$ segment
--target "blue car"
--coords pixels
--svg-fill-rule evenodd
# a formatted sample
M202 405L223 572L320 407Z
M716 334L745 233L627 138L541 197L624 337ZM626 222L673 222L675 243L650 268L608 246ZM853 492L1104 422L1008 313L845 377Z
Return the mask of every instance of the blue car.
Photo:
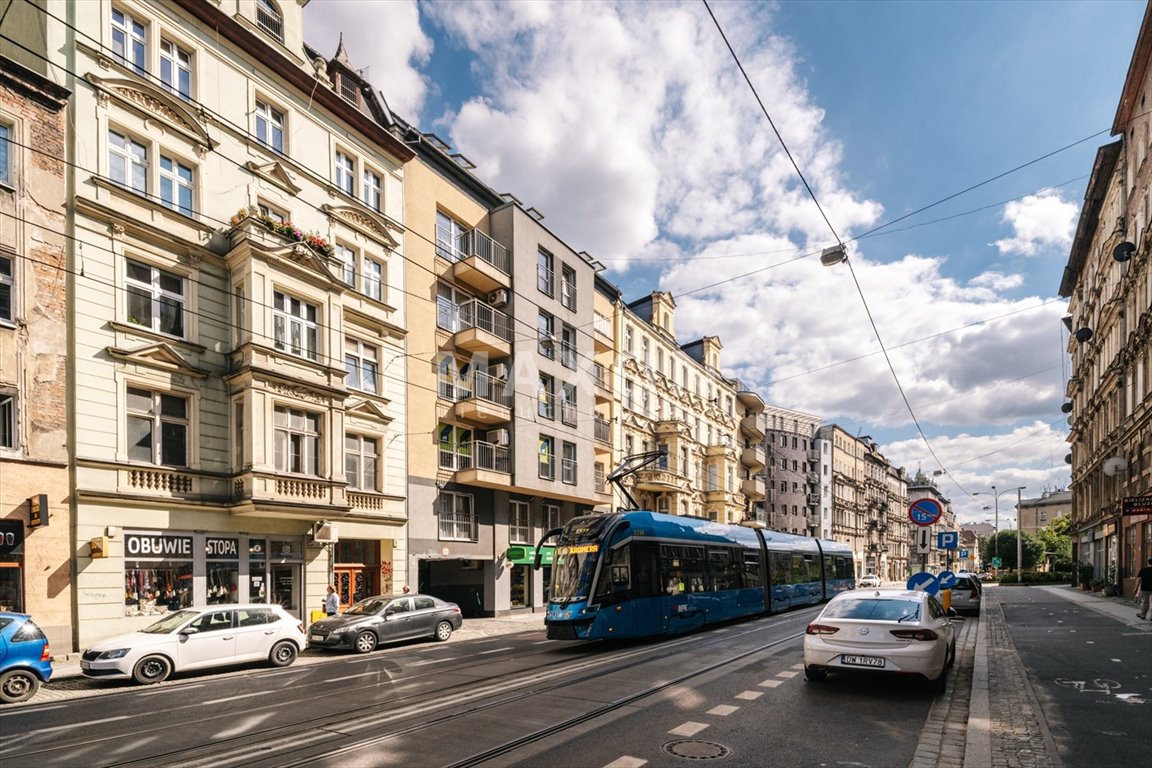
M0 612L0 702L9 703L25 701L34 695L42 682L48 682L52 672L50 648L46 636L27 614Z

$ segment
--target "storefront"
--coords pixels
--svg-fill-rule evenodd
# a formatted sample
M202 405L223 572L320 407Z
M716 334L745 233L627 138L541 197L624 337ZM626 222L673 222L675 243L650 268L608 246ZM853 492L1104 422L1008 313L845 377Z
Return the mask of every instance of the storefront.
M25 612L24 590L24 559L23 554L25 525L22 520L0 520L0 611Z
M538 604L541 608L547 604L551 578L554 548L550 546L540 548L541 559L539 571L534 570L537 548L524 546L512 546L506 550L506 563L510 564L509 573L510 607L514 609L532 607ZM538 580L541 586L540 593L534 592L533 586Z

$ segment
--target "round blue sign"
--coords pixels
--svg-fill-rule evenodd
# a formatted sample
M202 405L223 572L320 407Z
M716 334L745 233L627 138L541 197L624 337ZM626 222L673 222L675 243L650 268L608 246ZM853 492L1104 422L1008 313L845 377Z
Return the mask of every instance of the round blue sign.
M933 574L926 572L921 572L912 575L907 582L907 589L917 591L924 591L932 595L936 595L941 587L938 578Z
M911 503L909 507L909 518L915 525L924 526L929 526L934 524L939 520L943 513L942 505L936 500L931 498L921 498Z
M940 589L951 589L955 584L957 579L955 573L946 570L939 573L937 577Z

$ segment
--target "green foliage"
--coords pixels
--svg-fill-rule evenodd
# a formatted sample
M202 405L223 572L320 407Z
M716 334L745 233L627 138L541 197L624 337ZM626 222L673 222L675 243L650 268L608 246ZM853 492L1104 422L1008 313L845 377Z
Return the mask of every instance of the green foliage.
M1000 557L1002 562L1002 568L1016 568L1017 544L1017 530L1001 530L997 536L988 538L983 544L982 557L982 562L991 564L994 554ZM1035 568L1036 564L1043 561L1044 546L1040 541L1024 532L1022 540L1023 569Z
M1068 532L1069 524L1065 516L1054 521L1052 525L1037 532L1036 538L1043 547L1044 556L1052 565L1054 570L1072 570L1072 545L1071 538Z
M1016 571L1001 572L999 583L1009 585L1018 583L1029 584L1052 584L1056 583L1067 584L1072 582L1072 571L1064 571L1040 572L1027 570L1020 574L1019 583Z

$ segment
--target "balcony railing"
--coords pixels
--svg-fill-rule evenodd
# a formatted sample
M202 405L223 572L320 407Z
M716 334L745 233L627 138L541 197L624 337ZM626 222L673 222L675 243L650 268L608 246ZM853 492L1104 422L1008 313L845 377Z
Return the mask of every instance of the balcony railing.
M612 338L612 324L609 318L597 312L593 316L593 325L594 331L599 333L610 339Z
M480 441L473 442L461 444L457 451L442 448L439 452L439 464L441 468L459 471L471 469L489 470L506 474L511 474L511 465L510 448Z
M507 408L513 408L513 391L507 382L482 371L477 371L472 374L472 385L471 396Z
M576 404L568 401L561 401L561 420L563 424L570 426L577 426L578 422L578 412Z
M596 441L606 444L611 444L611 423L608 421L599 417L594 417L594 437Z
M458 243L460 259L475 256L493 266L506 274L510 274L510 256L507 248L479 230L473 229L460 235Z
M594 490L599 493L607 493L608 491L605 471L601 466L597 466L594 470Z
M509 316L477 298L461 303L457 308L458 327L454 330L458 331L474 328L486 331L509 343L512 341L512 322Z
M561 459L562 481L567 484L576 484L578 475L578 462L574 459Z
M611 390L611 385L609 379L609 373L607 368L598 363L593 364L593 376L595 381L595 385L606 390Z

